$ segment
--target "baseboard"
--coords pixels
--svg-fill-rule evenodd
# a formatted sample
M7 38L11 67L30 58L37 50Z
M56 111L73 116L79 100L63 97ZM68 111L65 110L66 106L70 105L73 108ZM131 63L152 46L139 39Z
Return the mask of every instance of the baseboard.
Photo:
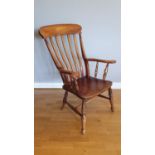
M121 82L113 82L112 88L115 89L121 89Z
M59 82L60 83L34 83L34 88L62 88L63 83ZM119 82L113 82L112 88L115 89L121 89L121 83Z
M34 88L62 88L63 83L59 82L61 83L34 83Z

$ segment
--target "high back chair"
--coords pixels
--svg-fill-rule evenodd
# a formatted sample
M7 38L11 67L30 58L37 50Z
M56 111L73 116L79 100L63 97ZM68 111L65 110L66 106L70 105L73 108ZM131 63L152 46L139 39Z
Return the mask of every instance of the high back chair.
M81 34L82 28L80 25L74 24L58 24L56 25L52 25L44 26L39 29L39 32L42 37L43 38L52 58L61 76L63 83L63 88L65 92L61 109L63 109L65 104L66 104L77 114L81 117L81 133L84 134L85 132L86 117L85 108L86 103L93 98L97 96L102 97L110 101L111 109L112 113L114 111L112 91L111 87L113 82L106 80L106 76L108 71L109 64L112 64L116 62L115 60L107 60L92 58L87 58L85 52ZM70 104L67 100L68 92L74 94L83 101L76 107ZM101 79L97 78L98 73L98 69L99 63L105 64L103 72L103 78ZM95 73L93 78L90 74L89 62L96 62ZM108 96L101 95L104 91L108 91Z

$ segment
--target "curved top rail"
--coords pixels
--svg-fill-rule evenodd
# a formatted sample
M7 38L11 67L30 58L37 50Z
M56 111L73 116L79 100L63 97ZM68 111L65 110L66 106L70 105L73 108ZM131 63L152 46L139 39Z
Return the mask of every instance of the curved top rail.
M57 24L55 25L49 25L41 27L39 30L40 35L44 38L46 38L50 36L54 36L71 34L80 33L82 29L82 27L80 25L76 24Z

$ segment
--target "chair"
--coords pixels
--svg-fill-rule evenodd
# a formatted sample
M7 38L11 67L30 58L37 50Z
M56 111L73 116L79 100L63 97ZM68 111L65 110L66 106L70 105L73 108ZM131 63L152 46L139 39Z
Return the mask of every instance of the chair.
M111 109L112 113L114 111L113 98L111 86L113 82L106 80L105 81L108 70L109 64L113 64L117 62L114 60L105 60L93 58L87 58L85 52L81 34L82 32L82 27L77 24L58 24L54 25L43 26L39 30L39 32L42 37L43 38L52 58L60 74L63 81L63 88L65 92L61 109L63 109L66 104L77 114L81 117L81 133L83 134L85 133L86 115L85 111L86 103L93 98L97 96L110 100ZM70 104L67 100L68 92L73 93L83 101L76 107ZM98 73L98 69L99 63L105 64L103 72L103 79L97 78ZM90 67L89 69L90 62L95 62L96 64L94 75L94 78L90 74ZM108 91L108 96L101 95L104 91Z

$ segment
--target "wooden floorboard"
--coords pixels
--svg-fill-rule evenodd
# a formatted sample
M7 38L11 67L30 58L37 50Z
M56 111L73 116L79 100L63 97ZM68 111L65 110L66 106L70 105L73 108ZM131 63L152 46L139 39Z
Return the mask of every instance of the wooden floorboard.
M35 123L34 128L35 126L35 142L34 146L35 150L35 155L120 155L120 144L121 140L120 131L121 130L120 125L121 118L120 111L121 106L120 102L121 90L114 90L114 97L115 111L113 114L110 110L110 105L108 100L98 97L90 101L87 105L86 111L87 113L86 134L81 136L80 131L80 117L70 110L66 105L64 109L60 110L64 93L63 89L35 89L34 100L34 105L35 111L34 115ZM82 101L75 96L69 93L69 100L73 105L77 105Z

